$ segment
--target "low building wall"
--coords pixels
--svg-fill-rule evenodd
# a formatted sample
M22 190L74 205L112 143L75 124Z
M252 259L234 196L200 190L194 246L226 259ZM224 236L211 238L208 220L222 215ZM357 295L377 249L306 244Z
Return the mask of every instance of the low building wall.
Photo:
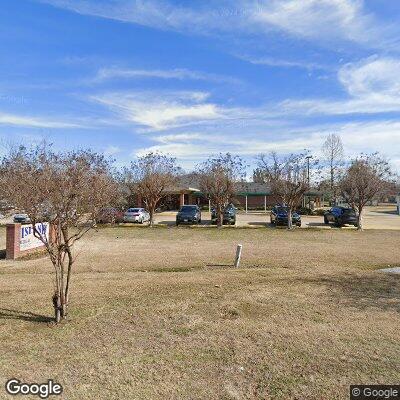
M41 250L46 249L43 243L33 235L33 227L34 226L16 223L14 224L7 224L6 229L6 259L16 259ZM36 223L38 230L48 238L51 233L51 229L49 223Z

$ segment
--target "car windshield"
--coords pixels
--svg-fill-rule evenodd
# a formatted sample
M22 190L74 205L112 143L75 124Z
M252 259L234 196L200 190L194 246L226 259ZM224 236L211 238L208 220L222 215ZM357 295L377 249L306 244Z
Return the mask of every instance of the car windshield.
M349 208L344 208L343 210L343 214L355 214L355 211L353 209Z
M277 207L276 210L278 213L287 213L287 208L285 207Z
M183 212L191 212L196 210L196 206L183 206L180 211Z
M127 212L133 212L131 213L135 212L139 212L142 210L139 208L131 208L127 210L129 211Z

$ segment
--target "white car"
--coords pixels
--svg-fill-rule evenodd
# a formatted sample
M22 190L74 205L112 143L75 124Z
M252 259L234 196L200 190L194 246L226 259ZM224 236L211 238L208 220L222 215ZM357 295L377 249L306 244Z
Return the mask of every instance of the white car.
M150 221L150 214L143 208L130 208L124 213L123 220L125 222L131 222L144 224L142 223L146 222Z

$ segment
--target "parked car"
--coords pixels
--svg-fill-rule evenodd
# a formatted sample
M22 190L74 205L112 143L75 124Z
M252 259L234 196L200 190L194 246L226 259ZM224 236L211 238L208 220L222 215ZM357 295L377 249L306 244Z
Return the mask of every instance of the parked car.
M18 213L13 216L13 219L14 223L23 223L27 224L32 222L31 221L28 215L24 213Z
M358 215L354 209L348 207L338 206L334 206L328 211L324 215L324 224L328 224L332 222L339 227L343 226L347 224L357 226L358 222Z
M116 223L123 222L124 217L124 213L121 211L115 208L109 207L110 208L105 208L101 210L97 219L98 224L99 223Z
M281 225L287 225L288 223L288 207L280 205L277 205L272 208L270 216L270 223L276 226ZM292 214L292 224L300 227L301 225L301 217L297 212L293 211Z
M179 211L176 216L176 225L183 224L197 224L201 223L201 212L200 208L196 205L183 205Z
M150 214L143 208L130 208L124 213L123 217L123 221L126 222L130 222L144 224L142 223L146 222L150 221Z
M232 204L228 204L225 208L223 214L223 224L228 224L235 225L236 223L236 209L234 205ZM215 207L214 206L211 210L211 223L213 224L217 224L217 218L218 220L217 212Z

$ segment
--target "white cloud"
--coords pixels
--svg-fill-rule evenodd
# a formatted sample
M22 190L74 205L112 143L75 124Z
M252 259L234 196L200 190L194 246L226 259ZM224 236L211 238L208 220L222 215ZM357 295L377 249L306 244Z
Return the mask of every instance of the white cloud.
M382 58L374 57L355 63L347 64L340 69L338 75L338 79L341 84L348 95L348 99L336 100L319 99L293 100L286 100L280 106L286 112L290 113L321 114L329 115L348 114L369 114L391 112L400 112L400 60L392 58Z
M104 150L104 154L107 156L113 156L121 152L121 151L120 147L112 145L110 145Z
M376 27L377 25L372 16L364 12L362 0L271 0L263 7L253 14L255 20L289 33L295 36L320 40L325 39L341 39L364 43L372 37L380 36Z
M390 159L394 168L400 171L400 121L384 121L364 122L337 124L327 124L318 126L312 125L299 129L288 129L284 137L280 135L280 131L278 127L266 130L257 134L249 132L246 137L242 137L239 132L232 133L228 132L190 132L179 134L169 134L152 137L154 144L150 146L136 150L133 155L142 155L150 151L160 151L176 157L189 169L209 156L225 150L253 160L259 153L267 153L273 150L283 153L298 152L308 148L317 159L321 157L321 147L328 134L334 132L340 135L344 144L346 158L350 159L364 152L368 153L379 151ZM220 143L224 143L223 149Z
M107 106L119 114L125 121L154 130L162 130L191 124L214 119L221 117L218 108L215 104L204 102L208 96L208 93L198 92L182 92L164 93L142 92L133 94L115 93L100 95L91 97L92 100Z
M346 65L339 71L338 78L350 95L357 97L368 96L374 93L390 97L400 98L400 60L392 58L379 58L375 56L361 61L357 63L351 63Z

